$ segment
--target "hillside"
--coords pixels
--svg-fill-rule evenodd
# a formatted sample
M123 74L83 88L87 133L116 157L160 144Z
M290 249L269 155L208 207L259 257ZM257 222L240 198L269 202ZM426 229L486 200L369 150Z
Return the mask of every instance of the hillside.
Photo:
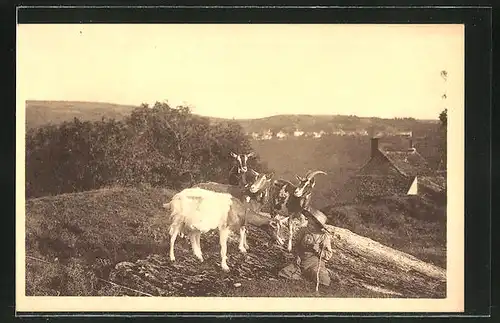
M431 201L415 196L405 196L403 197L388 197L380 198L360 204L336 206L327 206L321 210L329 216L329 222L333 225L340 226L360 235L369 237L386 245L403 251L427 262L446 268L446 205L437 205Z
M180 260L173 265L167 260L168 244L165 211L159 207L173 195L172 191L148 188L137 189L112 188L26 200L26 215L27 295L137 295L137 291L154 295L191 295L195 293L200 296L261 296L265 295L310 296L314 295L314 284L303 281L286 282L277 276L278 270L293 260L282 248L270 242L269 236L259 229L250 228L248 238L250 248L247 258L237 252L237 242L233 239L228 243L229 264L233 269L229 274L222 274L219 267L218 237L216 232L202 236L202 246L206 261L200 265L191 254L189 243L180 239L176 245L176 255ZM383 264L373 264L388 275L366 276L361 270L366 260L355 258L340 245L336 251L335 260L327 266L334 274L334 283L331 288L323 289L320 294L327 296L348 297L388 297L384 289L389 288L409 297L444 297L442 285L437 289L428 288L430 283L422 276L411 277L412 273L390 274L392 269ZM389 215L398 230L393 230L391 238L405 239L405 244L392 246L403 251L413 251L405 248L423 246L437 250L441 245L441 238L434 222L410 220L410 214ZM369 216L377 210L379 217L388 212L384 205L374 205L371 209L352 214L346 226L355 222L372 230L366 235L383 240L388 231L382 231L383 223L376 224ZM340 227L344 220L332 212L331 219ZM135 289L135 293L112 283ZM241 288L235 288L234 283L242 284Z
M281 130L290 133L297 129L304 131L324 131L329 132L341 129L348 131L372 131L394 133L404 131L412 131L417 135L426 134L437 124L437 115L435 120L393 119L369 118L362 118L354 116L332 115L278 115L255 119L233 119L242 126L245 132L249 133L256 132L260 133L269 130L276 132ZM131 113L135 106L96 102L66 101L44 101L28 100L26 104L26 120L28 128L36 127L46 124L57 124L65 121L69 121L76 117L83 121L90 121L101 120L102 117L113 118L120 120ZM213 122L227 121L229 119L215 118L208 118Z
M363 117L340 115L278 115L269 117L254 119L237 119L236 121L241 124L245 131L249 133L255 132L260 133L269 130L273 132L283 131L289 134L298 129L305 132L318 132L322 130L328 133L339 130L360 132L364 130L368 132L372 131L377 132L395 133L408 131L412 131L416 133L425 133L437 123L437 120L416 120L411 118L399 119L385 119L373 117Z
M32 128L50 124L59 124L65 121L72 121L75 117L83 121L98 121L104 118L113 118L119 120L130 114L135 106L96 102L66 101L46 101L28 100L26 103L26 122L27 128Z

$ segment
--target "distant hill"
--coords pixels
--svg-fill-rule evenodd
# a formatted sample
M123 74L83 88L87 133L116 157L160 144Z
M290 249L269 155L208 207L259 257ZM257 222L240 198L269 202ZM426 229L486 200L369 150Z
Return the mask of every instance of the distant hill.
M434 120L416 120L411 118L397 119L384 119L372 117L362 117L338 115L306 115L279 115L255 119L233 119L240 124L247 133L260 133L270 130L275 133L282 131L290 134L297 129L307 132L320 131L330 132L339 130L350 131L369 131L392 133L407 131L412 131L416 134L428 134L430 129L434 129L438 121L438 117ZM44 101L28 100L26 104L26 120L28 129L48 124L56 124L72 120L76 117L83 121L94 121L99 120L103 117L121 119L130 114L137 106L95 102L67 101ZM213 122L226 121L230 119L216 118L208 118Z
M26 124L27 128L32 128L50 124L59 124L65 121L71 121L76 117L83 121L97 121L103 119L101 117L118 119L119 120L130 114L137 106L127 105L122 105L109 103L93 102L69 101L46 101L28 100L26 103Z
M435 120L418 120L411 118L385 119L374 117L363 117L340 115L279 115L256 119L236 119L236 121L241 124L245 131L249 133L255 132L260 133L270 130L274 133L281 131L288 134L292 134L296 130L307 132L317 132L322 131L329 133L340 131L361 133L365 131L369 133L373 131L375 133L379 132L395 134L395 133L411 131L419 133L426 133L438 123L437 116Z

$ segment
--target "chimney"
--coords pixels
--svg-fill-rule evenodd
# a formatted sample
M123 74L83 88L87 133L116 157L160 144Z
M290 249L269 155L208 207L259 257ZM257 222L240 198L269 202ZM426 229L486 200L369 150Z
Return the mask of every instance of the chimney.
M415 151L413 144L413 140L412 133L411 131L410 134L408 138L409 142L409 145L408 150L411 151Z
M373 157L377 154L378 150L378 144L379 138L373 138L375 137L371 138L371 157Z

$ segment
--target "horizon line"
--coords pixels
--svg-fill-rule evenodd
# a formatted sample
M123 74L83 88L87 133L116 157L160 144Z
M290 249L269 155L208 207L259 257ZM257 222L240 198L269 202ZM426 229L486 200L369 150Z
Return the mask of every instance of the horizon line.
M370 116L359 116L355 114L324 114L296 113L290 113L276 114L260 117L249 118L247 117L219 117L196 113L192 111L196 109L188 104L184 105L190 108L192 114L208 118L230 120L257 120L282 116L310 116L314 117L337 116L349 116L368 119L371 118L375 118L388 120L401 119L413 119L417 121L439 121L439 116L434 119L428 118L418 118L409 116L407 117L379 117L374 115ZM38 99L25 99L25 106L29 101L34 102L54 102L77 103L90 103L114 105L139 108L144 104L151 106L157 103L166 103L170 106L175 108L178 107L183 106L183 104L178 104L171 106L167 99L163 101L156 100L153 104L143 102L140 104L118 103L107 101L102 101L68 100L39 99Z

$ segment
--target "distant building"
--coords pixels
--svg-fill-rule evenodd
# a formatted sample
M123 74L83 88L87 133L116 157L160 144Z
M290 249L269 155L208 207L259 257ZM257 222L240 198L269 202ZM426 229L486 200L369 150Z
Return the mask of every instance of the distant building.
M257 133L255 132L254 131L251 135L254 140L258 140L260 137L261 136Z
M318 132L313 132L312 134L313 138L321 138L322 134Z
M261 138L261 140L268 140L272 139L273 136L271 130L269 130L267 131L262 133Z
M336 200L340 203L355 203L367 198L397 195L411 195L428 196L432 198L446 199L446 180L445 176L430 167L426 161L416 150L413 146L412 140L410 137L408 150L384 151L379 149L379 138L371 138L371 156L367 163L360 169L356 175L349 179L339 192Z
M303 131L295 130L293 134L295 137L299 137L304 135L304 132Z
M409 137L413 137L413 135L412 131L405 131L397 133L397 135L402 136Z
M279 139L283 139L288 136L287 135L285 132L281 131L279 131L276 135L277 138Z

